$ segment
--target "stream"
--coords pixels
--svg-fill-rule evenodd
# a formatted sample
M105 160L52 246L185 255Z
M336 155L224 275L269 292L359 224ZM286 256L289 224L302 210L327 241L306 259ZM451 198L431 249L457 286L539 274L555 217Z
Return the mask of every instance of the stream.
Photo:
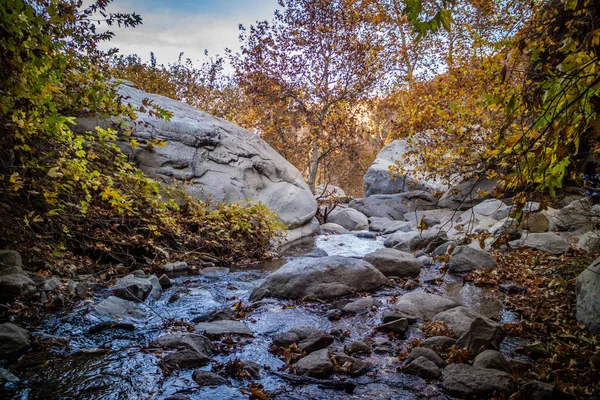
M286 250L282 259L229 270L217 269L202 275L170 275L173 286L165 291L159 300L147 300L144 308L148 318L137 321L133 331L118 329L89 334L91 328L106 320L88 310L103 299L101 292L92 300L81 301L71 312L48 314L36 325L30 328L34 335L46 334L68 339L68 347L52 347L27 353L18 362L5 366L22 380L14 384L5 395L14 399L165 399L178 394L193 399L249 399L240 389L246 389L249 381L230 378L231 386L199 387L192 379L193 368L165 372L159 363L164 351L148 347L152 341L177 327L165 327L164 319L179 319L193 324L205 320L211 313L233 307L239 300L248 305L248 296L261 280L291 259L303 256L319 248L330 254L359 258L384 246L382 238L361 238L353 234L313 237ZM346 378L357 384L353 394L311 385L293 386L270 371L284 370L285 362L269 352L273 335L297 326L308 325L327 332L338 330L347 334L343 341L337 338L331 348L341 351L354 340L369 337L387 339L387 334L374 331L374 327L380 324L382 312L388 309L391 296L405 294L401 281L369 294L380 304L376 309L353 315L346 315L338 320L329 320L324 313L333 306L337 307L360 297L356 295L323 302L304 302L275 299L262 300L243 320L254 334L254 338L234 337L234 342L220 347L221 351L213 357L213 363L226 363L234 359L257 362L261 367L258 382L264 387L263 392L279 399L450 399L437 382L428 382L419 377L396 371L403 364L394 353L382 354L373 353L363 359L373 365L376 373ZM443 295L501 323L516 321L516 316L502 306L502 294L464 282L460 276L444 275L442 284L425 283L441 275L437 263L423 268L419 280L421 284L414 290ZM507 337L502 344L501 350L507 358L519 358L514 349L522 345L520 339ZM397 350L413 337L424 337L417 324L413 324L406 339L391 342ZM211 362L200 369L211 371Z

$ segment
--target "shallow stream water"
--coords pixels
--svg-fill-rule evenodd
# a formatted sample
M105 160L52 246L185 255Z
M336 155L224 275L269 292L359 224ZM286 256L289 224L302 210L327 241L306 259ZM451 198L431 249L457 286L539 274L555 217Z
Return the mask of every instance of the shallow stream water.
M21 379L7 396L18 399L164 399L176 394L184 394L193 399L249 399L240 389L245 389L250 381L230 379L233 385L214 388L199 388L191 378L193 369L166 372L161 369L160 362L163 352L148 346L155 338L177 328L165 327L164 320L174 318L192 323L200 321L212 312L232 307L240 300L246 303L253 289L262 279L288 261L317 249L325 250L329 255L361 257L383 246L383 240L362 238L350 234L315 237L286 250L283 259L206 275L172 276L173 287L165 291L159 300L149 302L144 306L148 318L136 322L134 331L112 330L90 335L89 329L103 320L88 311L102 298L82 302L70 313L48 314L34 330L34 334L48 334L68 338L70 347L32 352L7 368ZM254 333L254 338L238 338L239 344L229 344L228 349L213 357L214 362L225 363L234 359L257 362L261 367L261 378L257 381L264 386L264 391L280 399L450 399L436 383L430 383L418 377L395 372L402 364L398 357L388 354L372 354L365 359L374 365L375 374L347 378L358 385L353 394L311 385L294 386L270 372L286 367L282 360L268 351L274 334L302 325L309 325L328 332L337 329L348 334L344 341L336 340L332 347L340 352L355 339L387 337L384 333L376 333L373 328L381 323L381 313L389 308L390 297L407 293L398 282L370 294L380 305L374 310L333 321L327 320L325 313L332 305L355 300L360 296L350 296L325 303L267 299L246 315L243 320ZM459 277L444 275L442 285L423 284L416 289L447 296L471 309L503 323L515 320L515 315L503 308L501 294L467 284ZM424 282L440 276L437 264L422 269L420 281ZM506 338L501 351L512 357L518 340ZM412 337L422 337L416 323L411 328L407 339L393 342L398 349ZM210 364L200 369L211 370Z

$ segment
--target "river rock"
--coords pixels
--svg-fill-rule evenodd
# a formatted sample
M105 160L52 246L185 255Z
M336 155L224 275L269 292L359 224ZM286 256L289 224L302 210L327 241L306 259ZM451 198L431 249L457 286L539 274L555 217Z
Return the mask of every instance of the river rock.
M150 297L155 300L159 300L162 295L163 291L162 287L156 275L153 275L148 278L152 286L152 289L150 293Z
M0 250L0 274L3 274L6 269L13 268L17 268L18 270L22 270L23 264L21 255L17 251L9 250Z
M510 367L508 363L504 357L501 353L495 350L485 350L476 357L473 363L473 367L480 368L484 368L493 369L510 373Z
M458 340L455 346L458 348L467 348L471 354L475 355L486 349L490 349L499 350L500 344L505 337L505 333L501 326L488 319L481 318L477 318L469 325L469 331L461 336Z
M192 375L192 379L201 387L206 386L215 386L228 385L231 383L227 379L215 373L207 371L199 370L195 370Z
M434 209L437 204L437 200L431 193L423 191L411 191L404 193L381 195L375 195L360 199L356 199L350 202L348 206L357 210L371 218L385 218L397 221L404 221L406 214L417 211Z
M316 257L314 258L327 257L328 255L328 254L325 250L317 248L313 251L309 253L304 255L304 257Z
M577 279L576 290L576 314L577 320L584 323L588 330L596 334L600 334L600 258L598 258L586 269L581 273Z
M329 357L328 349L321 349L323 350L316 351L300 359L295 365L297 375L304 375L316 378L328 378L333 373L334 367L332 362Z
M403 318L408 320L409 324L413 324L417 321L417 317L414 316L403 312L400 312L396 310L385 310L382 315L382 319L383 323L386 323L400 319L404 319Z
M405 318L399 319L382 324L376 327L377 330L384 332L390 332L398 334L404 336L409 326L409 321Z
M345 305L342 309L343 312L348 313L358 313L364 311L368 311L375 305L373 298L369 296L370 297L364 297L349 303Z
M408 374L415 375L419 376L425 379L438 379L441 375L441 371L439 367L429 359L422 356L415 359L411 362L405 367L404 366L403 372Z
M412 230L415 225L413 222L405 221L395 221L388 218L378 217L370 217L369 220L369 230L377 232L381 232L385 235L391 234L398 231L408 232Z
M176 181L184 185L188 194L214 204L222 202L231 203L242 201L260 202L276 212L281 220L290 229L295 229L311 222L317 210L317 204L301 173L257 135L225 120L214 117L185 103L142 91L125 84L116 87L124 102L139 107L148 99L160 107L173 113L170 121L160 120L146 112L137 112L138 123L134 124L131 136L141 143L158 139L166 142L165 147L141 145L132 150L127 140L121 146L144 173L160 181ZM96 125L107 126L106 122L86 117L77 119L77 131L93 131Z
M167 348L171 349L182 348L190 349L208 356L214 354L215 349L210 340L206 337L202 335L193 333L175 333L164 335L155 340L151 345L157 347Z
M444 186L440 183L432 180L419 179L414 177L415 173L411 171L410 165L405 162L405 155L410 150L411 146L407 139L395 140L383 148L378 154L374 162L368 169L364 177L364 190L365 196L371 196L377 194L389 194L409 191L414 190L421 190L436 191L443 190ZM395 165L398 161L405 169L405 175L391 174L389 168Z
M406 243L411 251L426 247L430 242L439 237L445 237L445 234L435 229L430 229L420 232L416 231L404 232L398 231L389 236L384 243L385 247L393 248L402 243Z
M177 262L172 262L164 264L162 268L164 271L173 273L174 272L182 272L186 271L190 268L189 267L187 263L182 261L175 261Z
M162 361L165 366L170 369L182 369L199 367L207 364L211 361L209 357L202 353L189 349L182 349L184 350L179 350L164 357Z
M229 320L219 320L211 322L203 322L196 325L196 329L201 332L206 336L212 338L230 334L248 336L253 336L252 331L243 323L239 321Z
M273 338L273 344L274 344L281 347L287 347L295 343L298 343L300 340L299 336L296 333L292 332L283 332L276 334Z
M520 227L525 230L531 233L541 233L548 232L550 227L550 223L549 218L545 214L541 213L526 213Z
M449 263L449 272L456 273L460 273L467 272L479 269L488 269L495 268L497 265L496 261L492 255L485 251L466 246L457 246L450 256Z
M114 296L110 296L102 301L93 308L95 313L100 315L109 316L118 319L124 318L141 319L145 318L146 314L139 304L134 302L130 301Z
M142 302L149 296L153 289L153 286L149 279L136 277L133 275L128 275L118 280L111 288L110 288L114 295L123 299L133 301Z
M351 375L356 375L354 376L362 375L368 372L371 367L371 365L367 362L357 358L346 356L348 355L337 353L333 353L332 357L340 368L343 371Z
M498 199L488 199L467 210L459 216L456 222L459 224L466 225L473 222L479 221L483 219L492 219L496 221L503 218L496 218L495 215L502 215L506 212L500 210L505 210L508 206Z
M576 398L574 395L568 394L560 390L553 385L537 381L532 381L521 386L520 391L520 398L530 400L575 400Z
M323 349L327 347L332 344L334 340L333 336L323 333L318 333L302 340L298 343L298 347L307 354L309 354L315 351Z
M501 371L490 369L482 369L463 364L451 364L445 368L442 374L443 388L451 394L462 397L475 397L484 398L496 392L510 394L515 391L515 383L510 374Z
M437 366L441 368L444 366L444 361L436 354L434 350L424 347L415 347L411 352L409 356L406 361L407 364L421 357L423 357L434 363Z
M328 215L327 220L328 222L337 224L348 230L352 231L357 230L364 230L368 229L369 225L367 216L352 208L336 208Z
M334 234L346 234L350 232L345 228L335 223L328 222L320 226L321 234L325 235Z
M438 205L439 208L445 208L455 210L466 210L478 204L487 199L491 198L493 193L497 186L497 182L485 178L478 180L474 178L449 188L439 200Z
M495 323L492 321L477 313L462 306L460 306L442 312L434 316L431 320L442 322L447 326L452 329L455 335L459 338L463 335L469 332L469 328L473 321L478 318L482 318L491 323Z
M522 239L518 241L518 246L526 247L554 254L561 254L567 252L570 248L569 242L564 238L555 233L548 232L546 233L530 233L526 235L523 235Z
M578 242L577 247L588 252L600 252L600 231L589 231L580 236Z
M596 212L589 202L587 198L583 198L572 202L568 205L557 212L554 217L554 224L559 231L580 231L584 232L593 229L594 223L598 216Z
M23 352L30 347L31 344L29 331L14 324L6 322L6 323L0 324L0 357L4 358L14 356Z
M11 383L16 383L20 381L20 379L9 371L9 370L2 368L0 368L0 387L4 387L6 384Z
M369 291L389 283L383 274L370 264L362 260L335 256L318 258L302 258L291 261L265 279L251 294L251 300L255 301L269 296L287 298L302 298L308 295L322 299L340 297L355 292Z
M382 248L365 256L364 260L371 264L386 276L395 276L403 278L408 277L418 277L423 266L422 262L416 258L413 254L389 248Z
M370 352L370 348L366 343L365 341L361 340L354 340L350 345L347 350L348 354L369 354Z
M426 320L430 320L434 316L443 311L456 307L460 305L454 301L437 295L421 292L411 292L402 296L392 307L394 309L412 316Z
M164 290L170 288L172 285L172 283L168 276L165 274L164 274L160 276L159 281L160 284L162 289Z
M32 294L37 292L37 288L33 280L23 273L13 273L0 276L0 297L11 297L22 296Z
M424 347L429 348L433 350L439 350L437 351L445 350L453 346L456 342L456 340L452 338L444 336L434 336L425 339L421 341L421 346Z
M288 332L293 333L297 335L300 341L304 340L312 336L314 336L322 332L313 326L305 325L299 325L301 326L296 326L290 329Z

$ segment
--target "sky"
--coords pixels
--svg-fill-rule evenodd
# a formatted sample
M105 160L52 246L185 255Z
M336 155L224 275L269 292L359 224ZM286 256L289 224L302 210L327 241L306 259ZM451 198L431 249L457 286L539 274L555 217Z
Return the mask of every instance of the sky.
M103 48L119 48L122 55L136 54L146 61L150 60L150 52L154 52L159 64L176 62L180 53L184 51L184 58L191 58L197 65L204 57L204 51L208 49L209 55L224 54L225 48L229 48L235 52L239 50L238 33L238 25L242 24L247 27L259 20L271 20L278 0L114 0L108 7L109 12L137 13L141 15L144 24L134 28L119 28L114 26L109 29L115 33L113 40L102 45Z

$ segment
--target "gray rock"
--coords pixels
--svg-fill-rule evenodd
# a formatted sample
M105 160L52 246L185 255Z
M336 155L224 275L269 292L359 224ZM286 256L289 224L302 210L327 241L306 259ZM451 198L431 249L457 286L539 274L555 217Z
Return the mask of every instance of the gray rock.
M315 187L315 198L321 200L331 200L346 197L344 190L337 186L329 184L324 185L322 184Z
M414 316L403 312L401 312L394 310L388 310L384 312L383 311L382 318L383 323L387 323L393 321L404 318L408 320L409 324L413 324L417 321L417 317Z
M410 213L420 210L429 210L436 207L437 200L431 193L423 191L413 191L404 193L381 195L375 195L361 199L357 199L350 202L348 206L357 210L371 218L384 218L400 222L405 220L406 213Z
M302 326L296 326L289 330L290 333L294 333L298 336L299 340L304 340L312 336L314 336L320 333L321 333L318 329L312 326L304 325L300 325Z
M193 333L175 333L164 335L155 340L151 345L157 347L172 349L182 348L185 349L190 349L208 356L214 354L215 350L210 340L206 337L202 335Z
M225 378L224 378L219 375L212 372L199 370L195 370L192 375L192 379L201 387L206 386L215 386L228 385L231 383Z
M167 275L164 274L160 276L159 281L160 284L163 290L166 289L170 288L172 286L172 282L171 281Z
M402 318L397 320L391 321L380 325L375 328L378 330L384 332L392 332L404 336L409 327L409 323L407 319Z
M439 200L438 205L439 208L446 208L454 210L466 210L492 197L493 192L497 186L497 183L484 177L482 180L471 179L450 188L449 188Z
M505 333L501 326L489 320L481 318L476 318L471 324L468 332L461 336L456 343L456 348L467 348L471 354L475 355L486 349L490 349L499 350L500 344L505 337Z
M138 303L132 302L115 296L111 296L102 301L94 307L94 312L99 315L110 316L117 319L125 318L138 319L144 319L147 315Z
M338 309L330 309L325 314L328 319L333 321L334 320L339 320L344 314L342 310Z
M457 245L457 243L453 241L449 241L435 248L431 254L432 257L437 257L444 256L450 249L452 252Z
M436 354L434 350L424 347L415 347L411 352L409 356L406 361L407 364L421 357L423 357L434 363L437 366L441 368L445 365L444 361Z
M510 374L504 372L491 369L484 369L476 368L463 364L451 364L445 368L442 374L443 388L451 394L456 396L467 397L472 396L481 398L495 393L493 392L510 394L515 391L515 383Z
M378 235L372 232L361 231L356 233L355 232L355 236L359 238L368 239L376 239Z
M575 400L576 398L574 395L568 394L560 390L553 385L536 381L532 381L521 386L520 391L520 398L531 400Z
M409 364L403 369L403 372L408 374L415 375L419 376L425 379L438 379L441 375L441 371L439 367L429 359L422 356L417 358Z
M201 270L202 275L205 277L209 277L213 278L222 277L230 273L230 269L225 267L206 267Z
M588 330L595 334L600 334L600 258L594 261L590 266L581 273L577 279L576 290L576 317L579 322L583 322Z
M371 264L386 276L395 276L403 278L408 277L418 277L423 266L423 263L416 258L413 254L389 248L382 248L365 256L364 260Z
M297 375L304 375L316 378L327 378L332 374L334 369L333 364L329 357L328 349L321 349L323 350L316 351L300 359L295 365Z
M348 354L369 354L370 352L370 347L362 340L356 340L352 342L348 348Z
M421 346L424 347L429 348L433 350L445 350L449 348L455 344L456 340L452 338L444 336L434 336L425 339L421 341Z
M48 279L43 280L45 281L40 285L38 285L38 289L42 291L49 292L54 292L60 287L61 283L60 279L56 277L52 277Z
M589 231L580 236L578 242L577 247L588 252L600 252L600 231Z
M201 332L206 336L210 338L218 337L224 335L231 334L249 336L253 336L252 331L243 323L239 321L227 320L219 320L217 321L200 323L196 325L196 329Z
M378 354L390 354L394 351L394 347L391 341L387 338L375 338L372 347L374 352Z
M132 301L142 302L149 296L153 289L152 283L146 278L139 278L132 275L127 275L116 282L110 289L115 296Z
M336 208L328 215L327 220L330 223L334 223L339 225L348 230L353 231L360 230L364 230L368 229L369 224L367 216L352 208L340 208Z
M179 350L164 357L162 361L165 366L170 369L182 369L199 367L207 364L212 360L206 355L190 349L182 349L184 350Z
M580 231L584 232L592 229L597 218L597 214L589 202L587 198L582 198L584 199L576 200L571 203L557 212L554 218L555 227L560 231Z
M442 322L447 326L452 329L456 337L459 338L463 335L469 332L469 328L473 321L478 318L482 318L491 324L495 324L493 321L479 314L462 306L460 306L442 312L434 316L431 320Z
M338 297L352 293L372 290L389 283L383 274L370 264L362 260L334 256L336 257L306 258L293 260L269 276L252 292L251 299L253 301L269 296L287 298L302 298L308 295L322 299Z
M13 374L8 370L3 368L0 368L0 387L2 387L8 383L16 383L20 381L18 377Z
M382 232L385 234L389 234L393 233L397 231L402 231L406 232L411 231L414 225L412 222L404 221L398 221L383 217L369 217L369 230L377 232Z
M332 356L336 363L340 366L341 370L351 375L356 375L354 376L362 375L366 373L371 369L371 365L365 361L357 358L347 356L346 354L333 353Z
M313 257L317 258L322 257L327 257L328 255L328 254L325 250L319 249L317 249L305 255L305 257Z
M430 180L422 180L408 175L416 175L410 171L410 167L405 161L405 155L409 151L411 146L406 139L402 139L393 141L382 149L378 154L375 160L368 170L364 177L364 190L365 196L371 196L377 194L387 194L403 192L414 190L427 190L436 191L443 190L444 186L441 183ZM406 170L404 176L390 173L389 167L393 166L397 161L404 166Z
M403 252L408 253L410 253L411 250L409 245L405 242L397 242L392 248L392 249Z
M17 355L23 352L30 347L31 344L29 331L14 324L10 323L0 324L0 357L4 358Z
M187 263L182 261L176 261L178 262L173 262L167 263L163 265L162 269L167 272L181 272L186 271L190 268L189 267Z
M369 311L374 305L374 301L372 297L365 297L354 301L347 304L341 310L346 313L357 313L363 311Z
M33 280L23 273L13 273L9 274L0 276L0 297L12 297L29 295L37 292L37 288Z
M295 343L298 343L300 340L299 336L295 333L291 332L283 332L276 334L273 338L273 344L274 344L281 347L287 347Z
M332 344L334 340L333 336L323 333L318 333L314 335L302 340L298 343L298 347L307 354L309 354L315 351L323 349L327 347Z
M138 269L131 272L131 275L134 275L135 277L142 278L147 278L147 273L146 275L145 271L141 270Z
M485 368L498 370L510 373L510 367L508 363L504 357L501 353L495 350L485 350L476 357L473 363L473 367L480 368Z
M4 274L4 271L9 268L16 268L21 271L23 266L21 255L17 251L9 250L0 250L0 274Z
M151 299L158 300L162 296L163 290L158 278L157 279L156 275L153 275L148 278L152 286L152 289L150 295Z
M143 144L132 150L127 141L122 147L131 156L143 172L160 181L176 181L184 185L188 194L212 203L245 201L249 199L255 203L261 202L277 213L282 222L291 230L310 223L317 210L317 204L301 173L258 136L232 123L212 116L190 105L161 96L149 93L124 85L119 85L117 89L124 102L139 107L147 99L174 114L169 121L160 120L147 113L137 113L139 123L134 125L131 137L142 143L157 138L166 141L165 147L150 147ZM107 125L105 121L89 118L77 118L77 129L82 131L93 130L96 125Z
M569 242L564 238L555 233L549 232L547 233L530 233L526 235L519 242L519 246L526 247L554 254L561 254L567 252L570 248Z
M483 250L475 249L468 246L457 246L450 256L449 263L449 272L456 273L460 273L467 272L479 269L488 269L495 268L497 265L496 261L492 255Z
M332 234L346 234L350 232L345 228L339 225L334 223L329 222L320 226L321 234L327 235Z
M444 237L444 234L434 229L419 232L414 231L408 232L404 232L398 231L389 236L384 243L384 247L395 247L399 243L403 242L407 244L411 251L426 247L430 242L439 237Z
M526 213L520 226L522 229L526 230L531 233L541 233L548 232L550 227L550 223L549 219L545 214L541 213Z
M421 292L411 292L404 295L392 306L394 310L402 312L422 319L429 320L437 314L443 311L459 306L459 304L454 301L437 295Z

